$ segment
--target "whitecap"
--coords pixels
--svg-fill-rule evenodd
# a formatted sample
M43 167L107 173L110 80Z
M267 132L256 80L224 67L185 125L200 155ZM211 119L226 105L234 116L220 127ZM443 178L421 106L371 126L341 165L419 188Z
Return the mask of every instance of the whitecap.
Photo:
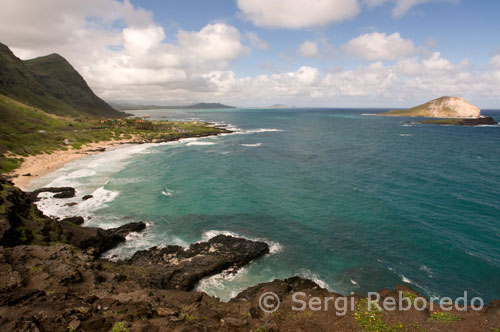
M402 279L402 281L409 284L414 284L410 281L412 280L410 280L403 275L400 275Z
M411 134L400 134L400 136L407 137L414 136Z
M240 144L241 146L250 147L258 147L262 145L262 143L256 143L254 144Z
M248 129L246 130L238 128L233 128L229 130L232 130L233 132L233 136L234 134L238 135L251 134L258 133L277 132L281 132L284 130L272 128Z
M203 142L193 141L195 142L190 142L185 145L190 146L200 146L209 145L213 145L216 143L210 142Z
M433 278L433 272L430 268L425 265L422 265L419 269L422 271L426 272L430 278Z
M166 189L161 192L162 194L163 195L169 197L173 195L173 191L169 189L166 187L164 188Z

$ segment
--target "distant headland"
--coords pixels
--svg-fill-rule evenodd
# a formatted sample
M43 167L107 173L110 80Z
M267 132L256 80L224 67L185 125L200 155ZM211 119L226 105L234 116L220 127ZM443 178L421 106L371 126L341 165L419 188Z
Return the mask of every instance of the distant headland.
M189 105L173 106L149 105L136 105L132 104L110 103L110 104L117 109L124 111L131 110L143 110L166 109L235 109L236 107L223 104L219 103L207 103L201 102L203 103L198 103Z
M482 117L480 108L473 105L464 99L459 97L453 97L445 96L433 100L415 107L403 110L393 110L383 113L377 114L384 116L417 117L422 117L437 118L440 120L432 120L418 121L418 123L432 124L455 125L475 126L478 125L496 125L497 123L492 117Z

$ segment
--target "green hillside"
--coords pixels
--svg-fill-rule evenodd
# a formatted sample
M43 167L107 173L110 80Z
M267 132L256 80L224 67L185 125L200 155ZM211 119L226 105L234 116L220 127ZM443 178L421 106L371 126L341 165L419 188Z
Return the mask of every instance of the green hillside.
M22 161L22 157L43 153L50 153L56 150L75 149L79 149L88 143L103 141L116 140L133 137L139 141L169 140L187 137L213 135L224 131L203 123L195 122L147 121L134 119L104 120L87 115L74 118L70 117L63 117L47 113L37 108L26 105L9 97L0 94L0 112L2 119L0 123L0 173L8 172L18 167ZM65 144L65 140L69 141L69 145Z
M26 61L22 61L14 55L8 47L0 43L0 94L16 99L25 104L40 108L49 113L64 116L77 116L83 114L106 117L124 117L125 113L117 111L95 95L77 71L60 55L54 54Z

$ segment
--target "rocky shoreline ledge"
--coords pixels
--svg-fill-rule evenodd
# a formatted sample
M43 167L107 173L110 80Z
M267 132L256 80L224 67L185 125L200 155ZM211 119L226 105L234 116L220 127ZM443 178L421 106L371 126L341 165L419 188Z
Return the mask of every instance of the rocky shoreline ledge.
M449 315L442 312L415 311L378 312L372 316L364 315L363 296L355 295L348 297L356 301L356 306L343 315L334 310L293 310L292 296L296 292L303 292L309 296L340 298L341 295L329 292L311 281L297 277L264 283L247 289L226 304L201 292L192 291L197 282L204 277L230 270L235 271L270 251L266 243L220 235L206 242L196 243L187 248L171 245L161 248L155 247L136 253L126 261L116 262L100 259L101 254L123 242L129 233L143 231L147 225L141 222L128 224L117 228L105 230L99 228L78 226L83 220L78 217L58 220L44 216L33 203L38 193L26 194L5 179L0 177L0 331L93 331L97 332L174 331L374 331L474 331L497 332L500 327L500 301L494 301L487 307L478 312L471 311L465 312L452 311ZM265 292L274 292L282 304L276 312L264 312L259 305L259 299ZM417 297L417 292L405 286L396 286L395 290L383 290L379 292L381 298L397 298L400 293L407 298ZM67 198L73 192L67 188L48 189ZM454 317L450 321L439 317Z

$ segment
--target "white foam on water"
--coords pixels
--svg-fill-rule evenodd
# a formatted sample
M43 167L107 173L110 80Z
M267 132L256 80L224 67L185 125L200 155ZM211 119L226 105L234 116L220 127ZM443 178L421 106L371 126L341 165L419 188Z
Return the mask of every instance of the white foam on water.
M422 265L419 269L422 271L426 272L430 278L433 278L433 272L430 268L425 265Z
M314 282L322 288L326 289L330 291L330 287L327 283L320 279L319 275L311 271L306 269L303 269L299 271L298 275L306 279L312 280Z
M210 230L203 233L200 241L197 242L206 242L215 237L219 235L223 235L235 237L244 238L253 241L258 241L267 243L269 247L269 254L274 254L279 252L283 250L283 246L279 243L263 238L252 238L240 235L234 232L228 231Z
M257 133L276 132L281 132L284 130L272 128L248 129L247 130L235 127L228 127L229 131L230 130L234 132L228 135L237 135L252 134Z
M413 282L409 279L403 275L400 275L402 279L402 281L409 284L413 284Z
M88 177L92 176L96 174L96 171L92 169L82 169L69 173L66 177L69 179L74 179L79 178Z
M414 136L411 134L400 134L400 136L407 137Z
M201 279L196 287L196 291L204 292L210 296L217 297L222 301L226 302L235 297L246 288L248 276L248 269L244 266L235 272L230 269L224 271L218 274ZM231 282L231 285L227 284Z
M150 153L149 149L159 144L148 143L138 145L122 145L118 147L111 147L108 151L98 154L87 156L66 164L64 167L39 179L30 186L31 190L44 187L74 187L77 191L75 197L67 199L52 199L46 194L41 194L40 197L47 198L36 203L39 209L48 215L61 218L78 215L85 217L91 216L93 212L103 207L117 197L119 193L104 188L114 174L122 170L131 160L131 156L138 154L145 154ZM116 182L137 182L137 179L120 179ZM92 194L94 197L85 201L81 200L82 196ZM64 206L68 203L79 203L74 206Z
M160 193L163 195L167 197L168 197L172 196L174 192L172 190L168 189L169 188L165 186L165 189Z
M195 142L190 142L185 145L190 146L200 146L209 145L213 145L216 143L210 142L194 141Z
M254 144L240 144L241 146L250 147L258 147L262 145L262 143L256 143Z
M108 190L103 187L100 187L90 194L94 197L83 202L77 205L79 209L85 211L95 211L105 206L110 202L114 200L119 194L119 192Z
M351 279L352 280L350 280L353 285L358 285L358 281L357 283L356 281Z
M146 250L156 245L157 241L157 235L153 223L146 222L146 229L141 232L137 232L129 233L126 237L126 241L120 245L106 252L103 256L104 259L107 259L112 261L116 261L130 258L134 253L140 250Z

